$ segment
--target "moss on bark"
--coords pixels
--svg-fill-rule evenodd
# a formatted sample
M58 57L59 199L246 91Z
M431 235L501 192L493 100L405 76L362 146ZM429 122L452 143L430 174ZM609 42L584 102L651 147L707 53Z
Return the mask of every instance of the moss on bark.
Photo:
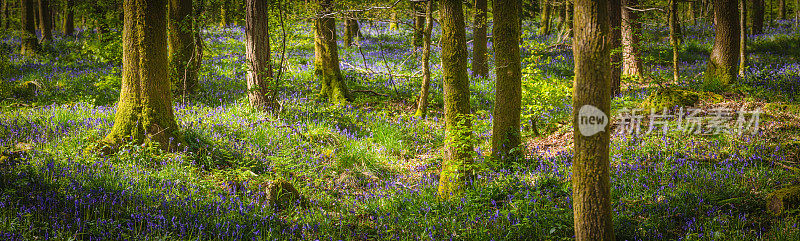
M178 144L182 142L177 124L174 118L168 73L166 23L166 10L167 4L165 0L124 0L124 10L125 8L123 35L123 77L120 97L113 128L103 141L109 144L115 146L131 141L135 143L158 143L161 148L167 150L177 150Z
M30 56L35 54L40 50L40 46L37 40L36 33L36 16L34 12L36 4L35 4L34 0L23 0L21 3L21 18L22 36L20 54Z
M335 19L329 16L315 18L315 76L321 86L319 97L337 105L342 105L350 100L349 92L342 76L339 65L338 50L336 39ZM331 11L331 0L320 0L319 3L321 10L320 15L323 15Z
M442 70L444 93L445 125L445 155L442 166L438 189L439 198L447 199L453 196L460 196L471 174L472 158L473 153L471 139L471 128L469 94L469 78L467 72L467 58L466 37L462 4L460 0L441 0L440 5L440 18L442 26L442 38L441 42L442 50Z
M523 153L519 151L511 152L521 144L520 136L521 84L521 68L519 42L521 33L520 31L518 9L522 7L519 1L493 1L494 20L493 33L493 45L496 55L496 82L495 105L493 112L492 147L492 154L494 158L506 159Z
M474 30L473 35L473 46L472 71L472 75L478 77L484 77L488 75L487 46L487 0L475 0Z
M172 85L174 92L180 95L193 93L197 85L197 71L196 66L192 63L194 62L195 48L194 28L192 13L192 0L169 0L169 19L168 23L169 31L169 49L170 81Z
M730 14L733 13L738 13L738 4L736 0L714 0L714 9L716 17L715 36L714 43L706 71L704 73L706 85L719 85L726 86L735 82L737 77L738 71L739 33L740 35L739 22L739 14Z
M609 38L609 23L607 1L585 0L576 0L575 7L573 54L575 61L575 72L573 94L573 112L574 160L572 168L572 186L575 239L579 241L588 240L614 240L614 235L611 211L609 174L609 158L610 128L607 124L601 132L588 136L582 135L579 129L579 110L588 105L598 109L608 116L610 112L611 86L610 72L611 66L609 62L610 46L603 40Z

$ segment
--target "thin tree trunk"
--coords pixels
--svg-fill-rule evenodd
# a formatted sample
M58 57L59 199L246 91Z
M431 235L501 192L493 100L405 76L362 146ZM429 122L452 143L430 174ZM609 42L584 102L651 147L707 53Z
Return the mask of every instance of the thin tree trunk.
M678 7L677 0L670 0L669 15L670 40L670 44L672 48L673 83L678 84L679 82L679 51L678 47L679 41L678 42L679 36L677 35L681 33L678 32Z
M465 24L461 0L441 0L439 9L442 32L441 44L442 48L442 71L444 94L445 132L445 153L438 188L438 196L442 199L448 199L455 196L461 196L471 176L469 169L473 163L472 133L471 127L469 93L469 78L467 72L467 56Z
M414 34L413 45L415 48L422 47L423 43L424 27L425 22L424 9L423 2L412 2L412 15L414 22Z
M44 44L52 41L52 17L51 13L49 0L38 0L39 20L39 28L41 32L41 40L40 42Z
M161 148L167 150L176 150L181 140L179 129L174 117L169 79L167 48L167 2L163 0L124 0L123 57L123 67L121 92L113 127L109 134L105 137L104 142L112 146L118 146L132 140L137 143L158 143Z
M220 7L220 27L226 27L229 23L229 15L228 10L230 2L230 0L221 0Z
M391 21L389 25L389 30L392 31L396 31L398 30L397 25L397 13L394 11L393 11L390 16L390 21Z
M692 23L693 25L697 25L697 20L695 12L696 12L695 3L695 1L689 1L688 4L688 9L687 14L688 12L688 17Z
M711 84L716 84L727 85L735 82L738 71L738 58L737 54L740 46L739 41L740 34L739 27L739 23L738 4L736 0L714 0L714 7L715 13L717 20L717 24L715 27L715 40L705 74L705 82Z
M430 61L431 37L433 25L433 17L432 19L433 5L434 1L427 1L426 6L426 21L422 58L423 68L423 79L421 89L421 93L417 102L417 107L415 115L425 119L427 114L428 98L431 78Z
M339 65L338 48L336 40L336 26L334 17L327 16L325 17L319 17L315 19L315 75L321 86L320 95L319 97L337 105L342 105L350 100L350 95L341 73ZM331 0L318 0L321 9L320 16L330 12L332 7Z
M540 1L541 9L541 16L540 27L538 33L540 35L547 35L550 33L551 17L551 6L550 1L552 0L542 0Z
M575 241L589 241L614 240L614 234L610 198L609 161L610 128L608 124L608 117L610 113L610 70L611 66L609 62L610 46L603 41L604 36L609 36L608 14L607 1L593 0L575 0L575 34L573 48L575 67L573 98L573 118L574 148L575 154L572 169L572 182ZM598 132L580 130L591 123L586 120L590 117L603 118L605 125L594 125L602 131Z
M742 77L744 76L747 63L747 53L746 49L747 41L747 29L746 25L747 7L746 0L739 0L740 14L739 25L741 34L740 35L739 58L739 76Z
M192 11L193 13L192 0L169 0L169 19L168 23L169 31L169 48L170 80L172 87L176 94L181 95L193 93L198 81L197 78L197 70L192 63L195 49L193 22Z
M778 0L778 20L782 20L786 19L786 5L785 0Z
M521 142L520 132L521 88L521 68L519 42L521 33L519 23L519 15L515 14L521 6L520 1L512 0L493 0L494 21L493 30L493 45L496 55L496 83L495 104L493 112L492 147L492 157L507 160L525 153L518 149Z
M608 0L607 11L609 20L610 46L612 52L610 56L611 66L611 93L613 97L620 93L621 77L621 73L622 53L620 48L621 46L621 0Z
M764 19L764 7L765 5L764 0L750 0L751 11L750 16L750 21L751 31L753 35L757 35L763 33Z
M74 10L73 8L74 0L65 0L64 13L64 18L62 30L64 36L72 36L74 33Z
M643 75L643 69L639 49L639 40L640 38L639 31L641 31L641 24L639 21L637 12L628 9L624 7L638 8L638 0L623 0L623 5L621 13L622 19L621 23L622 27L623 63L623 69L622 74L628 76L639 77Z
M23 33L21 37L21 54L29 56L33 55L41 48L37 40L35 20L37 16L33 13L36 7L36 0L22 0L21 13L21 25Z
M475 0L474 31L472 69L472 75L478 77L483 77L488 76L487 47L487 0Z
M247 77L248 97L251 107L259 109L267 109L276 110L277 102L274 96L270 95L269 82L273 77L273 72L271 64L271 58L269 38L269 32L268 5L267 1L259 0L246 0L245 23L246 53L248 68Z

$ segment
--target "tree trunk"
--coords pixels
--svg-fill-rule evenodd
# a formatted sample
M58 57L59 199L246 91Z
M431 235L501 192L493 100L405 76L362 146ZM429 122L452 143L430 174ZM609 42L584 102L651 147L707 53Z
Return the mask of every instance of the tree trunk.
M711 84L716 84L727 85L735 82L738 68L738 56L740 31L739 30L739 22L738 5L736 0L714 0L714 7L715 13L717 20L717 24L715 27L715 40L705 74L705 82Z
M173 112L169 78L167 47L167 2L163 0L124 0L123 55L123 67L121 92L113 127L109 134L105 137L104 141L112 146L118 146L132 139L136 143L158 143L161 148L167 150L176 150L181 140L179 132L179 127L176 123Z
M396 31L398 30L397 25L397 13L393 11L390 16L389 30L392 31Z
M73 8L74 0L65 0L63 19L62 32L65 36L72 36L74 33L74 10Z
M41 32L41 40L40 42L44 44L52 41L52 18L49 0L38 0L39 20L39 28Z
M412 15L414 22L414 38L413 45L415 48L422 47L423 43L424 28L425 20L423 2L412 2Z
M426 8L426 20L424 40L423 51L422 55L423 71L423 79L421 89L421 93L419 98L417 102L417 109L415 115L425 119L427 114L428 98L431 78L430 63L431 33L432 35L433 21L432 15L433 9L433 1L427 1Z
M603 42L604 36L609 36L609 18L604 15L608 12L607 1L589 0L575 0L575 34L573 48L575 67L573 98L573 123L574 149L575 153L572 174L573 202L575 241L600 240L614 240L614 234L610 202L609 161L610 128L607 117L610 113L610 65L609 61L610 45ZM599 126L600 132L585 132L581 130L586 123L580 123L589 119L586 113L604 119L605 125Z
M552 0L542 0L540 1L541 9L541 16L540 27L538 33L540 35L547 35L550 33L551 17L551 6L550 1Z
M451 197L462 195L464 188L470 178L473 150L471 141L472 135L470 114L469 89L469 78L467 72L467 56L465 24L461 0L440 0L440 21L442 28L441 44L442 48L441 58L444 95L445 129L445 152L438 188L438 194L441 199L447 199Z
M765 5L764 0L750 0L751 11L750 16L750 20L751 32L753 35L757 35L763 33L764 19L764 7Z
M678 12L677 0L670 0L669 15L670 42L671 48L672 46L673 83L678 84L679 82L679 52L678 50L679 38L678 34L680 34L678 31Z
M345 29L344 34L345 39L344 40L345 46L351 46L355 40L356 38L360 37L360 32L358 22L353 16L349 16L345 18Z
M228 11L230 0L221 0L220 7L220 27L226 27L229 23L230 21Z
M747 61L747 54L746 50L747 40L747 30L746 25L747 7L746 0L739 0L740 13L739 20L740 35L739 58L739 76L744 77Z
M247 77L248 97L250 104L253 108L262 109L277 110L278 105L276 100L270 91L269 81L273 79L273 74L269 38L268 2L261 0L246 0L245 23L246 52L248 67Z
M474 31L472 69L472 75L478 77L483 77L488 76L487 49L487 0L475 0Z
M169 50L170 80L174 92L179 95L189 94L193 93L197 85L197 70L192 63L195 49L194 36L195 32L193 28L192 5L192 0L169 0L169 19L168 23L169 31Z
M37 40L35 20L37 16L33 14L36 7L36 0L22 0L21 13L21 25L23 33L21 37L21 54L30 56L35 54L40 48L40 46Z
M521 89L521 66L519 42L521 33L519 23L519 17L516 13L521 6L520 1L512 0L493 0L494 17L493 34L493 45L496 55L496 83L495 104L493 113L492 144L492 157L505 160L525 153L518 149L521 142L520 131Z
M634 8L638 8L638 0L623 0L624 4L621 12L622 19L621 23L622 27L623 63L623 69L622 74L628 76L639 77L643 75L643 69L639 49L639 42L640 37L638 32L641 31L641 24L639 21L637 12L625 8L625 6Z
M201 36L203 25L201 21L204 13L205 15L205 0L198 0L196 5L194 7L193 23L194 51L194 55L192 64L198 76L197 77L199 80L199 73L202 63L204 54L203 53L204 47L202 35ZM199 87L199 83L195 84L195 89Z
M8 16L8 12L7 14L8 8L8 1L10 0L1 0L2 2L2 4L0 4L0 29L6 30L5 29L7 28L6 24Z
M691 1L689 2L688 3L688 9L687 11L689 20L691 21L693 25L697 25L697 20L695 12L696 10L695 5L695 1Z
M611 93L613 97L620 93L621 77L621 73L622 53L620 48L621 46L621 0L609 0L607 3L607 10L609 21L610 46L611 52L610 58L611 64Z
M325 17L319 17L315 19L315 75L321 86L320 96L319 97L337 105L342 105L350 100L349 92L340 71L339 63L336 28L335 19L329 15ZM331 0L318 0L321 10L320 15L324 15L330 12L332 7Z
M785 0L778 0L778 20L782 20L786 19L786 5Z

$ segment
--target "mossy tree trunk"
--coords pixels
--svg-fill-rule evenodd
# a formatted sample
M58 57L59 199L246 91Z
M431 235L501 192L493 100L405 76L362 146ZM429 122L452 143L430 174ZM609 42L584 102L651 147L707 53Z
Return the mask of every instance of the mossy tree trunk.
M552 0L541 0L540 2L541 12L540 27L538 31L539 36L540 35L547 35L550 33L551 17L551 6L550 1Z
M38 0L38 9L39 29L41 32L41 40L40 42L44 44L52 41L52 18L50 6L50 0Z
M442 52L441 57L444 94L445 128L445 151L438 189L438 196L443 199L461 195L470 177L473 154L469 96L469 77L467 73L467 56L465 25L461 0L440 0L440 22L442 26L442 35L441 40Z
M493 30L493 47L495 51L496 61L495 69L496 77L496 83L495 104L493 112L492 145L492 156L504 160L510 160L525 153L518 149L521 142L520 132L521 88L521 61L519 44L521 32L518 12L522 2L515 0L493 0L494 21Z
M358 21L355 18L355 16L347 16L345 19L344 43L347 46L351 46L356 40L356 39L361 37L360 29Z
M473 39L472 75L478 77L483 77L488 76L487 46L487 0L475 0L474 26Z
M689 1L688 3L688 7L687 12L689 20L691 21L693 25L697 25L696 10L696 6L694 1Z
M779 20L783 20L786 19L786 5L785 0L778 0L778 15L777 19Z
M415 115L425 119L427 114L428 98L431 79L430 61L431 41L431 37L433 25L433 21L432 14L434 1L431 0L426 2L426 12L425 10L426 19L424 41L422 56L423 79L421 89L421 93L417 102L417 107Z
M623 0L621 13L622 19L621 24L622 32L621 30L623 50L622 55L623 60L622 69L622 74L627 76L638 77L643 75L643 68L640 55L639 48L641 26L637 12L626 8L626 7L637 8L639 3L638 0Z
M192 0L169 0L169 19L168 23L169 31L169 49L170 81L172 85L172 89L176 94L181 95L190 94L194 92L198 84L197 71L196 67L193 63L195 54L195 33L192 14L193 12Z
M739 20L740 35L739 58L739 71L738 75L742 77L744 76L747 62L747 53L746 49L747 41L747 29L746 25L747 7L746 0L739 0L740 13Z
M763 33L764 17L764 10L765 4L764 0L750 0L749 5L751 6L750 19L751 32L755 35ZM716 2L718 0L715 0L715 4ZM732 12L729 14L733 14ZM716 14L716 8L715 11Z
M220 27L226 27L230 22L230 17L228 11L230 3L231 0L221 0L220 7Z
M621 0L608 0L608 13L610 33L610 45L611 53L610 57L611 65L611 80L612 96L618 95L620 93L621 79L621 66L622 62L621 35Z
M331 12L332 5L330 0L318 0L320 11L315 21L315 75L321 86L319 97L337 105L345 104L350 98L348 89L342 77L339 62L335 19L332 16L324 16Z
M7 28L8 16L8 2L11 0L0 0L2 3L0 6L0 29L5 29Z
M271 64L271 54L269 38L269 29L268 6L267 1L259 0L246 0L245 24L246 53L248 68L247 76L248 98L251 106L254 108L270 110L277 110L277 101L270 88L270 82L273 77L273 72Z
M22 0L21 5L21 24L22 30L21 51L20 49L21 54L30 56L35 54L40 48L40 46L37 40L35 21L36 17L34 13L36 6L36 0Z
M411 3L412 5L412 14L414 26L414 34L413 45L415 48L422 47L423 43L424 27L425 22L424 7L424 2L419 1L415 1Z
M63 18L62 33L66 36L72 36L74 33L74 28L75 30L74 23L74 0L66 0L64 1Z
M123 52L123 67L121 92L113 127L109 134L103 140L111 146L117 146L131 140L137 143L158 143L161 148L167 150L176 150L178 143L182 142L173 112L169 78L167 47L167 0L124 0Z
M668 13L669 15L668 19L669 23L670 41L672 52L673 82L678 85L679 81L679 45L678 26L678 7L677 0L670 0L669 5L669 9Z
M714 0L714 9L717 21L715 28L715 38L714 43L705 74L705 82L709 84L716 84L727 85L735 82L738 72L738 68L739 36L740 38L738 4L738 0Z
M573 52L575 64L574 72L573 105L574 160L572 170L573 206L575 239L581 241L614 240L614 234L611 210L609 174L609 157L610 129L609 125L605 125L603 131L585 137L579 130L579 110L588 105L593 106L608 116L610 112L610 74L611 66L609 62L610 46L604 40L609 34L608 1L596 0L575 0L575 12Z

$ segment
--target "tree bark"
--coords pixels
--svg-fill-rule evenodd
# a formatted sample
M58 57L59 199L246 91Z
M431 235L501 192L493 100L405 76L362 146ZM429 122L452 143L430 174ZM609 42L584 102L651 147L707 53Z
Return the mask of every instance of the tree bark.
M445 152L438 189L439 198L446 199L463 194L464 188L470 178L473 150L471 141L472 135L471 127L469 93L469 78L467 72L467 56L465 24L461 0L440 0L440 21L442 28L442 35L441 40L442 52L441 57L444 94L445 130Z
M673 77L673 81L675 84L679 83L679 42L678 21L678 12L677 0L670 0L669 15L670 42L672 50L672 57Z
M687 11L689 20L691 21L693 25L697 25L697 20L695 12L696 10L695 5L695 1L689 1L688 4L688 9Z
M621 49L621 8L622 10L621 0L608 0L607 10L609 21L610 46L611 52L610 58L611 64L611 93L613 97L620 93L621 77L622 50Z
M621 23L622 27L623 62L623 69L622 74L628 76L639 77L643 75L643 69L639 49L639 38L640 40L639 32L641 29L641 24L639 21L637 12L630 10L624 7L638 8L638 0L623 0L623 5L621 13L622 19Z
M611 66L609 62L610 46L603 40L605 36L609 36L609 19L606 15L608 11L607 1L597 0L575 0L575 35L573 45L573 53L575 61L575 71L573 97L573 130L575 155L572 170L573 204L575 240L579 241L598 240L614 240L614 234L610 202L609 159L610 128L607 119L603 131L587 136L582 135L579 130L580 120L580 109L592 106L598 109L607 117L610 113L610 70Z
M0 6L0 29L4 29L4 31L7 27L6 24L8 17L8 1L10 0L2 0L2 4Z
M259 109L277 110L278 105L276 100L270 91L269 81L273 79L273 72L271 64L271 54L269 38L269 29L268 8L267 1L259 0L246 0L245 23L246 53L248 68L247 77L248 97L251 107Z
M62 32L65 36L72 36L74 33L74 8L73 10L74 4L74 0L65 0L63 19Z
M174 118L169 79L167 48L167 2L163 0L124 0L123 55L123 67L121 92L113 127L109 134L105 137L104 141L112 146L118 146L132 139L136 143L158 143L161 148L167 150L176 150L181 140L178 126Z
M783 20L786 19L786 7L785 0L778 0L778 15L777 19L779 20Z
M220 7L220 27L226 27L230 22L229 15L228 11L230 3L231 0L221 0Z
M550 1L552 0L542 0L540 1L541 9L541 14L540 27L538 33L540 35L547 35L550 33L551 17L551 6Z
M739 76L743 77L744 76L747 63L747 53L746 49L747 41L747 29L746 25L747 7L746 0L739 0L740 13L739 20L740 35L739 58Z
M488 76L487 47L487 0L475 0L474 29L473 38L474 36L473 45L472 75L476 77L483 77Z
M344 40L345 46L351 46L355 40L357 38L361 36L358 22L353 16L349 16L345 18L345 28L344 35L345 39Z
M329 16L324 17L317 17L315 20L315 75L321 85L320 95L319 97L337 105L342 105L350 100L349 92L340 71L339 63L336 28L335 19ZM318 0L321 11L318 15L324 15L332 10L331 0Z
M412 15L414 22L414 34L413 45L415 48L422 47L423 43L424 27L425 22L423 2L412 2Z
M763 33L764 19L764 7L765 5L764 0L750 0L751 11L750 16L750 21L751 31L753 35L757 35Z
M36 6L35 0L22 0L21 13L21 25L23 33L21 37L21 54L29 56L33 55L41 48L37 40L35 20L36 16L34 13Z
M493 113L492 146L492 156L499 159L506 160L524 154L519 148L521 141L520 133L521 87L521 66L519 42L521 34L519 20L518 9L522 7L520 1L514 0L493 0L494 21L493 30L493 45L496 55L496 81L495 104Z
M197 70L193 64L195 51L194 34L195 34L192 14L193 10L192 4L192 0L169 0L169 19L168 23L169 31L169 50L170 80L174 92L179 95L189 94L193 93L197 85Z
M427 1L426 6L426 21L422 58L423 78L420 97L417 102L417 107L415 115L425 119L427 114L428 98L431 78L430 63L431 33L432 35L433 21L432 14L434 1Z
M43 44L48 43L52 41L52 18L49 0L38 0L39 23L39 27L41 34L41 43Z
M715 27L715 40L705 74L705 82L711 84L716 84L727 85L735 82L738 71L738 56L740 31L739 28L739 22L738 5L736 0L714 0L714 7L715 13L717 20L717 24Z

